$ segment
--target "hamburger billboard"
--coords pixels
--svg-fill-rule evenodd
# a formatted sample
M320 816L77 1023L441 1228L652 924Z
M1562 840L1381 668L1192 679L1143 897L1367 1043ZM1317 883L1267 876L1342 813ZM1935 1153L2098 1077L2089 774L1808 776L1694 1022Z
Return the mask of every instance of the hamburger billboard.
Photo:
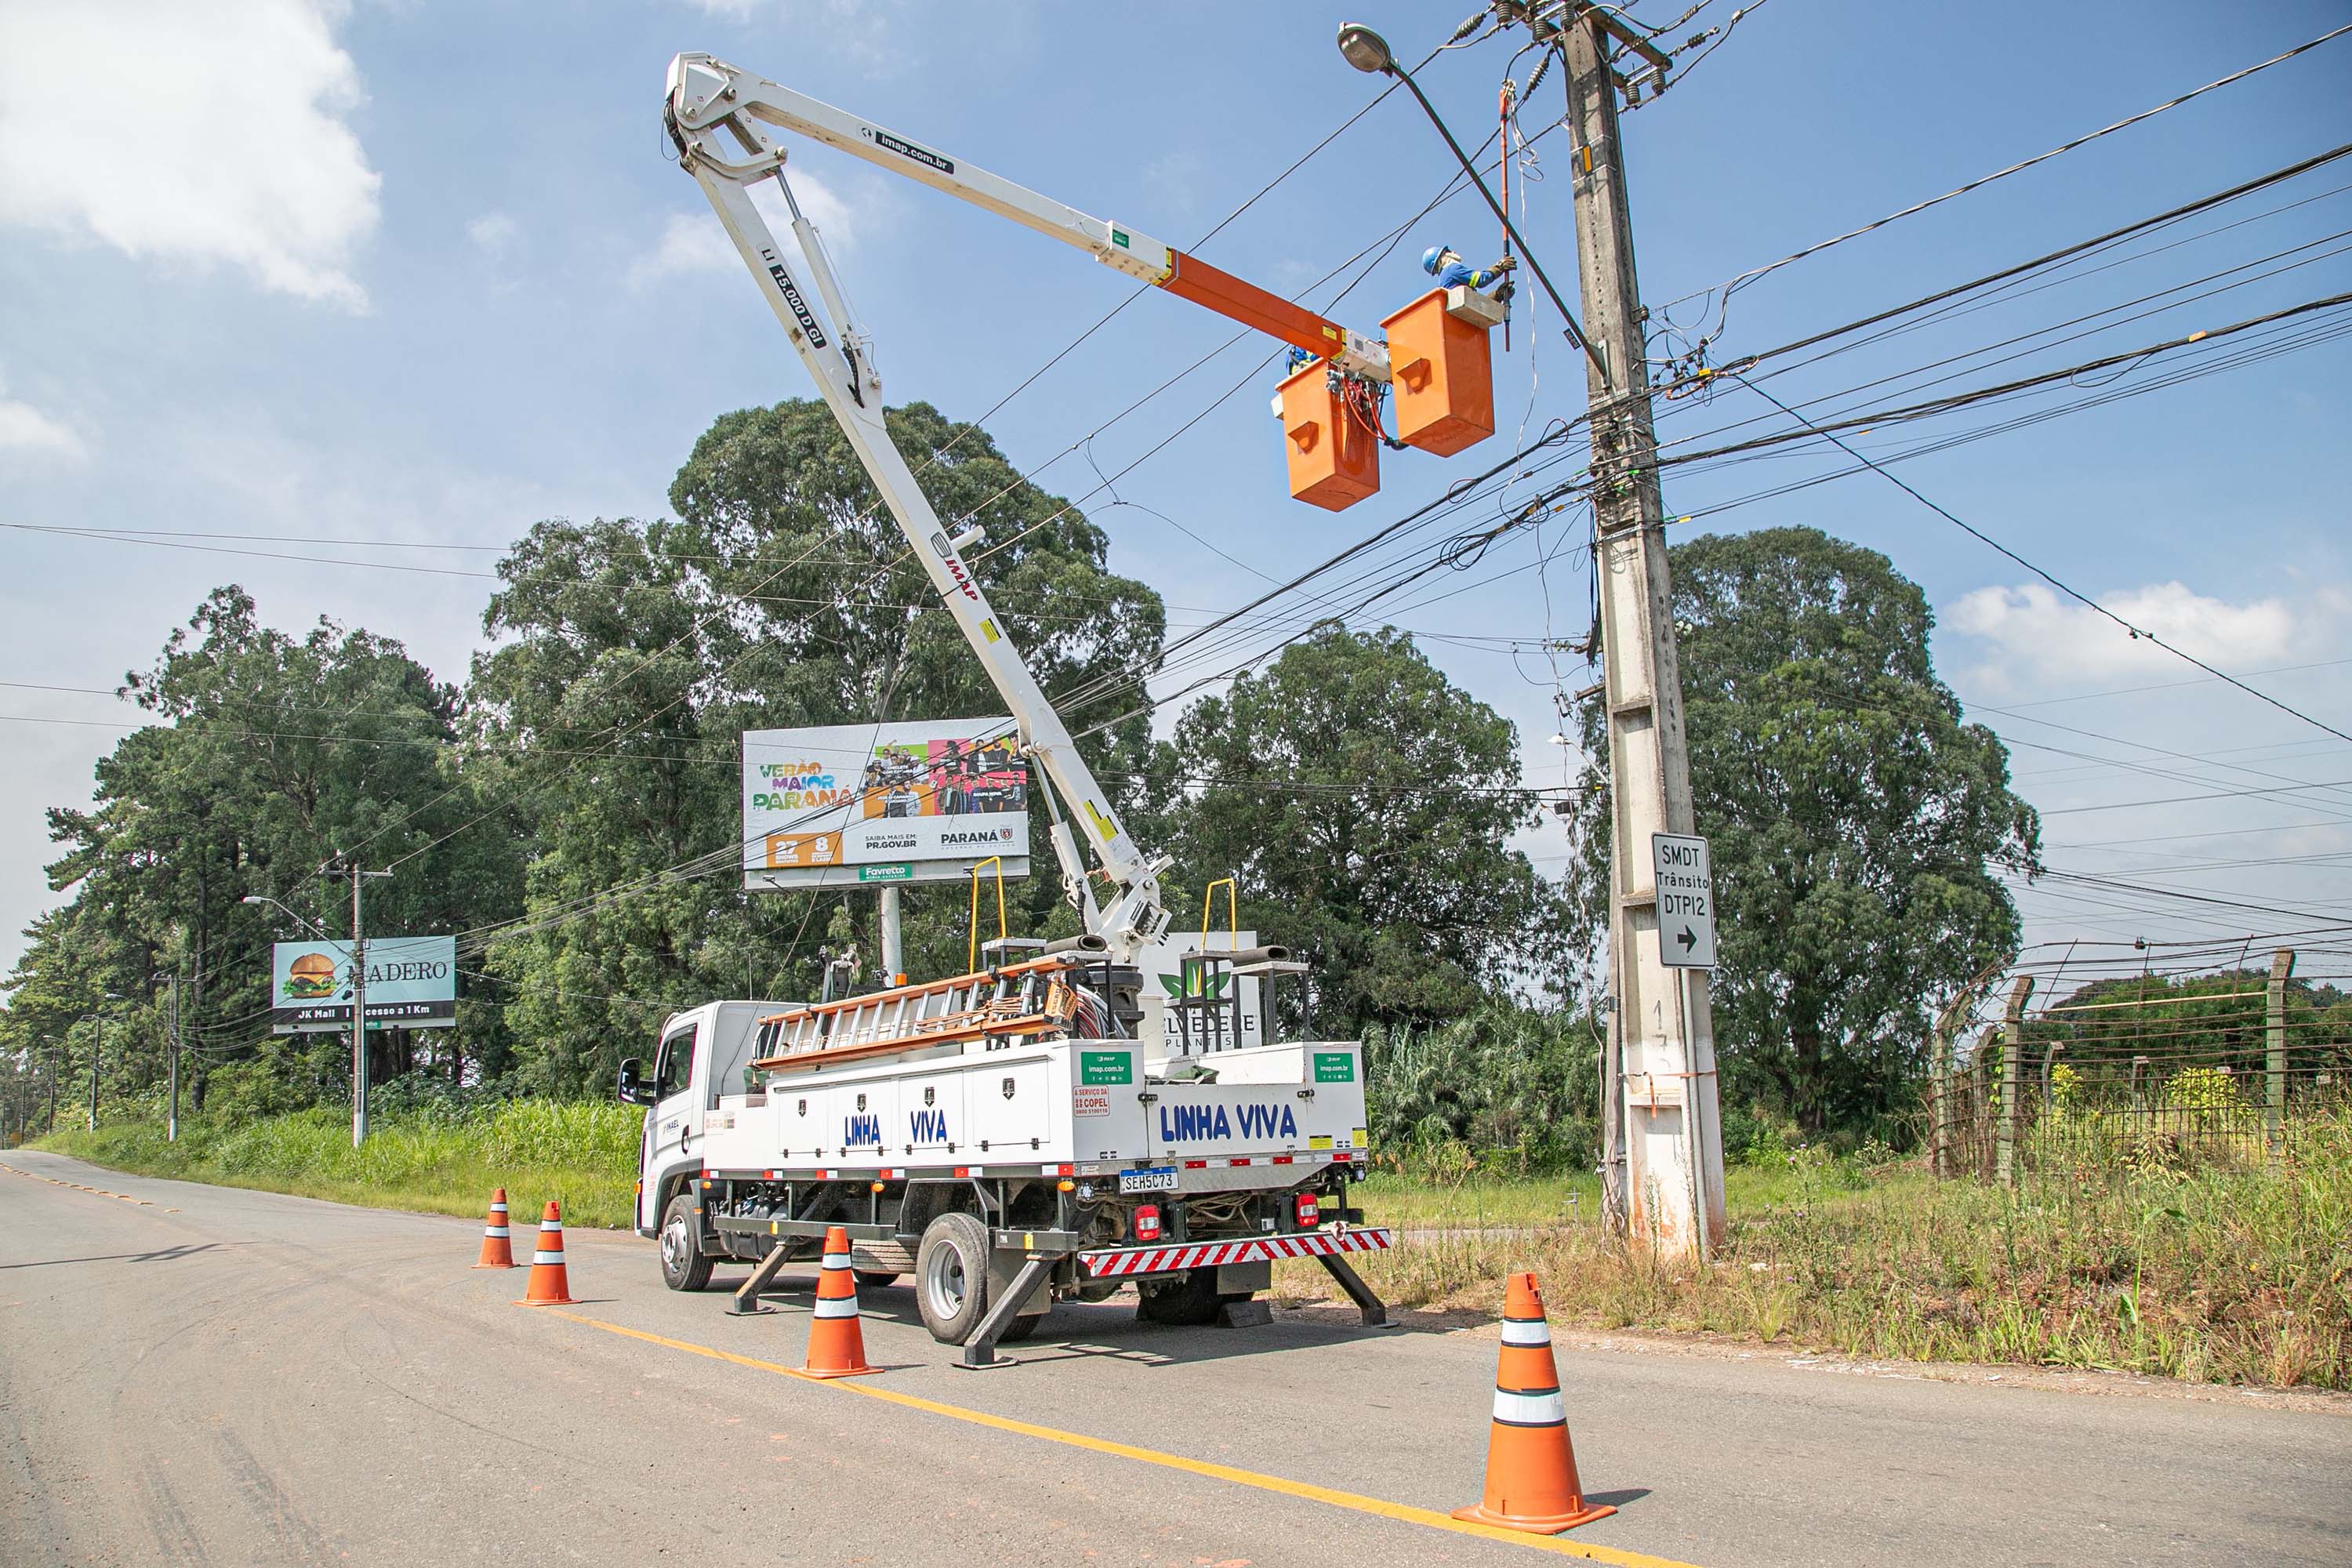
M368 1027L446 1027L455 1025L456 974L454 936L370 938L366 943L366 1013ZM350 1028L353 980L350 944L331 942L274 943L270 999L273 1033L340 1032Z

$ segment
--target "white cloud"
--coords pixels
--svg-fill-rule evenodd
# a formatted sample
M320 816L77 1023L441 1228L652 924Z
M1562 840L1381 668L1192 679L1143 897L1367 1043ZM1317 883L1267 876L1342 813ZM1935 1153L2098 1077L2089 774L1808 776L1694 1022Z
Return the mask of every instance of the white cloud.
M1944 626L1990 643L1990 658L1971 675L1976 684L2008 690L2182 670L2180 660L2088 607L2034 583L2018 587L1990 586L1965 595L1944 614ZM2143 586L2101 597L2103 606L2181 650L2225 669L2242 669L2288 662L2298 643L2298 616L2286 601L2271 597L2240 604L2200 595L2177 581Z
M467 224L466 232L470 242L492 260L503 258L521 237L521 226L506 213L493 210L477 216Z
M358 310L366 295L349 269L356 248L377 224L380 179L343 116L362 97L359 73L330 30L348 9L341 0L10 0L0 7L0 219L110 246L135 258L226 264L245 269L266 289Z
M632 287L642 288L673 276L741 270L743 263L715 214L704 209L668 216L656 247L630 266L626 278ZM827 184L804 169L791 174L794 196L821 236L829 253L839 262L856 249L862 226L846 202ZM753 188L753 200L778 236L789 239L790 214L766 183Z
M1172 216L1188 216L1197 208L1200 187L1211 172L1204 159L1191 151L1178 150L1164 154L1143 165L1138 181L1143 189L1158 197L1156 205Z
M632 265L627 277L632 287L643 287L672 276L729 269L742 265L734 247L714 216L682 214L669 216L656 247Z
M79 462L89 455L86 442L74 429L27 403L0 396L0 454L25 454ZM5 392L5 384L0 384L0 392Z

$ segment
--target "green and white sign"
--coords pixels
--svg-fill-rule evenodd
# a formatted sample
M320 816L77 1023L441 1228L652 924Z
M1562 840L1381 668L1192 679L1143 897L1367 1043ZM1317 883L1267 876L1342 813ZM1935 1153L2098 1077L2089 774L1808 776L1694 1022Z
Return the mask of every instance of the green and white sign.
M915 868L908 864L864 866L857 868L858 881L865 882L912 881Z
M1080 1078L1082 1083L1089 1085L1129 1084L1133 1081L1132 1055L1126 1050L1111 1051L1087 1050L1080 1053Z
M1347 1052L1313 1052L1313 1080L1318 1083L1347 1083L1355 1081L1355 1063L1353 1056Z
M364 944L366 1025L370 1029L454 1026L457 973L454 936L369 938ZM273 1033L338 1032L351 1028L354 978L351 944L336 942L274 943L270 995Z

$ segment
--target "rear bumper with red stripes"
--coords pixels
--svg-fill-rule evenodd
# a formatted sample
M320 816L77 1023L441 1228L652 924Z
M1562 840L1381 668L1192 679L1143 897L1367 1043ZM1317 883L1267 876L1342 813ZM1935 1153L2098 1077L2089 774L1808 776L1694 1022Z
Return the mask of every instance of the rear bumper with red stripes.
M1384 1227L1356 1227L1345 1229L1217 1241L1086 1250L1078 1254L1078 1262L1087 1277L1097 1279L1148 1275L1229 1264L1322 1257L1390 1248L1393 1234Z

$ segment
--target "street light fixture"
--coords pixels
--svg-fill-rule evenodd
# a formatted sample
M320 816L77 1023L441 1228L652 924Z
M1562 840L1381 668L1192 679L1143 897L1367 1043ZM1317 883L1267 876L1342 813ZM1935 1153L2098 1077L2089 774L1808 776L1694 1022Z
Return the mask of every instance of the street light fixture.
M257 906L266 904L275 908L302 927L311 931L322 940L331 940L321 927L309 921L273 897L263 895L246 895L240 900L243 904Z
M1365 73L1391 75L1404 83L1444 139L1463 170L1500 221L1537 279L1561 315L1567 337L1584 353L1600 372L1604 385L1614 385L1608 364L1596 346L1586 338L1574 317L1507 214L1410 72L1398 62L1387 43L1377 32L1359 23L1348 23L1339 29L1336 41L1342 57L1355 68Z
M1367 73L1389 72L1397 69L1393 55L1386 42L1378 33L1360 24L1349 23L1343 26L1338 34L1338 45L1343 56L1355 68Z

